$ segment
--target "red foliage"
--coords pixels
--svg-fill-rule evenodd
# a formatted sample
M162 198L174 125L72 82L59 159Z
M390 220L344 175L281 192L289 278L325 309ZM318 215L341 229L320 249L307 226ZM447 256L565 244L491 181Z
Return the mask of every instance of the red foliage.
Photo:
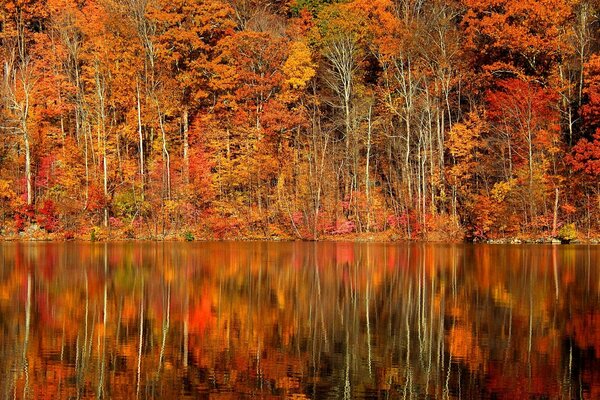
M47 189L51 183L53 175L53 165L55 161L56 157L53 155L48 155L41 158L36 176L35 177L35 186L38 188L42 188Z
M518 79L507 79L497 82L498 89L486 93L487 108L488 117L495 123L496 131L510 141L514 147L513 158L517 162L526 160L527 148L530 140L535 152L547 151L555 141L555 136L559 130L559 121L558 114L554 106L556 102L556 94L535 84Z
M113 217L110 217L109 219L109 223L112 228L119 229L123 227L124 225L123 221L121 219Z
M596 177L600 176L600 128L598 128L595 133L591 141L585 138L581 139L572 149L572 154L568 156L567 160L574 170L582 172L592 177Z
M418 222L416 213L413 211L409 212L405 212L397 216L391 215L387 217L387 223L390 227L399 231L407 232L410 228L411 236L420 234L422 227L420 223Z
M27 205L21 207L15 211L14 218L17 231L22 232L24 228L27 223L31 223L34 219L35 213L34 209L32 205Z
M96 185L89 185L89 190L87 206L86 208L90 211L97 211L102 209L105 205L107 200L104 195L103 189Z
M585 78L586 78L584 91L586 103L581 108L581 114L583 118L585 127L592 132L600 128L600 56L593 54L585 66Z
M55 204L52 200L45 200L42 207L39 210L39 215L37 220L41 227L48 232L54 232L58 229L59 225L59 221Z
M354 232L356 228L356 224L352 221L346 220L347 221L338 222L336 225L335 229L331 233L336 235L340 235L352 233Z

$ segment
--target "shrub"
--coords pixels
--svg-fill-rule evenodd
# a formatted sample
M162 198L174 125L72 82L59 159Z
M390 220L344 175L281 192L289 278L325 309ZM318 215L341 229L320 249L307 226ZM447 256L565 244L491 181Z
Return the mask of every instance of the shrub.
M194 241L195 239L194 235L189 231L185 231L187 232L184 232L184 240L190 242L190 241Z
M557 234L557 238L564 242L569 242L572 240L576 239L577 235L577 233L574 222L569 224L566 224L561 227Z

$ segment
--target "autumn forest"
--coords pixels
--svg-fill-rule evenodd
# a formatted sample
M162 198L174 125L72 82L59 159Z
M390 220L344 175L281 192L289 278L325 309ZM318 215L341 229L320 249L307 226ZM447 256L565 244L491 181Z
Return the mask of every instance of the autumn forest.
M105 239L110 238L283 238L316 239L342 237L443 240L486 240L507 237L597 238L600 231L600 1L589 0L159 0L0 0L0 237Z

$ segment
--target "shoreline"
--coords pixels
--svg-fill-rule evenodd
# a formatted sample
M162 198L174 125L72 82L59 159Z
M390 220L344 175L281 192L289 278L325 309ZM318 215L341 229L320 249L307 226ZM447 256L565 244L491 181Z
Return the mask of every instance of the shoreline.
M471 241L467 240L436 240L420 238L409 239L403 237L381 234L333 235L324 236L317 239L296 238L287 236L278 237L254 236L234 236L221 238L200 236L192 239L186 238L184 234L174 234L131 238L123 237L100 237L92 239L81 236L72 238L66 238L56 234L47 234L34 237L30 237L23 235L0 236L0 243L20 242L25 243L38 243L42 242L51 243L107 243L130 242L167 242L180 243L185 242L189 243L196 242L318 242L343 242L366 243L413 243L436 244L479 244L502 245L530 245L534 244L545 245L600 245L600 237L579 238L568 241L562 241L558 238L543 236L536 236L526 237L514 236Z

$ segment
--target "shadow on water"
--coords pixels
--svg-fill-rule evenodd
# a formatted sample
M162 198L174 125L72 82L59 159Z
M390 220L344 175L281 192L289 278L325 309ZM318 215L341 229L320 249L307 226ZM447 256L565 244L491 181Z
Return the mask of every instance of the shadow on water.
M519 246L415 244L218 242L214 243L120 243L108 244L0 243L0 351L0 397L5 398L235 398L242 397L271 398L479 398L502 399L529 398L600 398L600 249L586 246Z

